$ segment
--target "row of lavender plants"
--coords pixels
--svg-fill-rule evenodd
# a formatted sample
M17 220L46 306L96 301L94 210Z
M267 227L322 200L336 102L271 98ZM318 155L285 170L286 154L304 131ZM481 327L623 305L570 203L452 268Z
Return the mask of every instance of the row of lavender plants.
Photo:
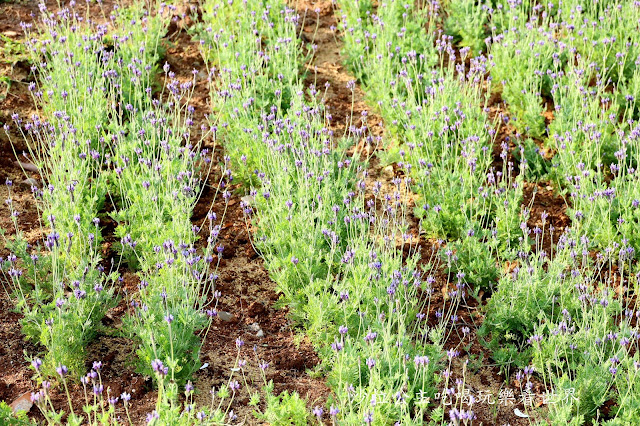
M42 214L43 241L35 247L28 244L16 226L17 238L7 245L13 252L9 258L14 293L24 316L22 322L24 334L47 348L42 369L45 376L52 376L57 369L68 370L77 377L84 372L84 357L86 346L94 335L102 317L113 302L113 277L108 277L101 263L101 243L100 220L96 217L105 201L106 181L100 172L105 153L103 142L105 131L103 124L108 114L110 91L104 71L113 58L105 52L102 40L107 31L106 27L93 28L79 25L83 18L70 9L65 9L56 14L50 12L42 5L41 9L43 37L39 38L26 26L34 70L42 76L40 82L29 85L42 117L35 116L24 124L19 116L13 116L17 127L24 130L29 149L24 162L31 161L38 169L46 185L34 184L31 188Z
M154 377L159 390L156 408L148 417L149 423L190 424L208 418L207 412L194 410L192 385L186 382L199 367L200 331L206 331L215 311L214 288L216 262L214 257L220 228L216 214L211 211L203 224L191 226L192 210L203 189L202 175L208 176L212 168L210 152L191 136L193 108L188 105L195 80L179 82L166 64L164 71L165 83L159 93L155 85L161 40L168 25L170 6L138 3L113 12L106 23L93 22L88 11L84 17L72 5L54 14L41 5L42 21L36 31L26 25L37 81L30 87L40 111L27 123L14 116L17 127L23 130L29 147L28 160L37 165L46 187L31 187L41 207L46 232L45 251L25 242L14 219L17 237L6 244L13 251L5 263L23 316L23 332L47 348L44 360L32 359L41 390L32 395L48 422L75 424L119 424L122 420L115 407L121 398L129 424L128 402L131 394L112 395L102 385L99 360L85 376L85 352L106 311L116 303L115 291L123 282L112 259L111 270L106 272L101 256L100 218L107 194L115 210L107 213L118 223L119 253L130 268L138 268L138 292L127 296L130 312L122 329L139 343L139 372ZM55 409L50 396L51 380L60 381L69 398L69 386L79 379L85 389L84 415L73 412L77 402L69 399L69 415ZM211 406L211 421L221 422L226 413ZM179 389L187 391L185 405L179 404ZM206 241L196 249L198 238Z
M475 288L498 281L487 307L485 321L479 334L491 337L492 358L500 365L524 367L526 382L522 392L530 392L533 370L555 395L569 395L536 414L557 423L581 424L603 416L598 411L608 399L618 404L609 414L609 424L624 424L637 416L633 391L635 385L637 334L631 288L636 282L633 211L635 204L633 144L638 134L633 120L635 98L632 93L637 42L623 35L637 25L637 4L625 3L584 7L580 4L534 5L524 1L486 5L462 0L451 2L443 15L444 28L462 48L454 51L448 37L436 38L433 26L443 12L435 3L424 8L389 1L376 9L368 2L340 2L346 53L354 70L401 144L395 159L417 178L416 192L425 191L423 210L436 208L436 212L463 218L443 232L441 214L433 214L425 222L430 233L452 239L442 252ZM527 210L521 206L523 177L537 178L553 167L553 176L571 193L573 228L558 237L543 215L541 227L527 228ZM495 126L488 126L482 110L492 90L499 90L511 113L512 123L522 135L516 134L519 175L507 161L508 138L500 147L503 171L489 169ZM557 152L550 165L542 157L533 141L522 136L538 139L546 134ZM546 85L553 96L555 119L545 128L543 97ZM465 240L480 235L473 263L466 261ZM516 260L517 267L500 274L494 261ZM556 252L544 252L541 235L549 233ZM495 36L484 43L486 23ZM460 420L461 412L451 412L451 420ZM453 189L439 195L438 188ZM593 258L593 249L604 251ZM617 183L611 177L624 176ZM476 214L472 207L481 202Z
M121 106L117 113L118 129L111 136L112 155L109 162L113 186L112 196L116 209L111 215L119 224L114 233L120 240L119 251L130 269L138 269L139 291L128 303L133 309L124 326L141 341L138 353L141 371L152 376L159 374L167 367L171 382L181 387L199 367L199 348L201 344L196 332L207 328L208 318L204 308L208 297L212 296L214 272L209 273L209 265L214 262L213 254L219 231L216 214L209 213L205 227L190 224L193 209L203 189L201 175L209 176L212 164L208 149L202 149L201 141L194 141L189 126L193 124L193 107L188 105L196 78L180 82L166 64L163 68L165 83L160 93L154 93L153 89L159 52L158 45L166 30L169 20L161 6L153 15L145 16L140 23L132 21L141 28L117 38L116 50L121 61L120 84L116 83L122 90ZM195 244L200 234L205 234L206 241L201 252L196 251Z
M508 146L501 146L502 167L492 167L494 141L497 133L496 124L490 120L486 109L491 81L485 79L488 61L483 57L469 59L469 47L457 51L447 35L436 36L435 26L438 21L437 6L422 7L394 0L375 10L368 2L340 2L342 16L340 28L344 35L346 56L352 58L351 67L370 98L376 104L396 142L383 161L397 161L414 179L413 189L420 196L414 214L421 219L428 237L450 240L451 244L442 250L443 260L449 260L450 272L465 274L465 281L477 290L491 288L500 273L495 263L496 257L506 259L515 257L522 239L521 222L527 218L520 206L523 175L507 161ZM452 263L445 253L455 251L457 259ZM370 69L380 74L371 75Z
M550 414L555 420L579 424L601 416L598 411L605 401L614 400L617 405L610 415L612 424L624 423L637 416L634 397L636 336L633 295L636 249L634 207L637 203L634 185L634 150L628 150L636 140L637 117L634 92L639 42L631 34L638 24L638 3L614 2L604 5L584 5L578 2L564 2L560 5L530 5L514 3L497 12L491 11L496 22L489 49L490 56L496 63L491 72L502 87L502 96L514 116L517 130L537 140L546 138L545 144L552 152L550 164L542 168L568 195L573 229L559 238L556 253L552 261L523 262L512 277L505 277L499 292L490 302L487 321L494 333L515 343L515 348L532 356L545 381L555 390L575 389L578 396L553 407ZM509 302L526 296L526 316L538 318L535 332L515 315L507 313ZM520 276L520 267L526 265L528 273L545 265L546 272L539 281ZM553 105L551 122L547 125L541 113ZM514 62L514 56L522 66L508 72L506 67ZM553 278L558 285L539 285Z
M484 80L487 65L483 58L472 59L468 69L464 64L470 49L457 52L447 36L437 37L434 28L438 21L436 5L407 4L396 1L380 4L376 11L369 2L340 2L341 21L339 26L344 36L346 56L351 59L350 66L388 126L387 136L394 140L381 160L394 161L413 179L408 191L415 191L418 196L414 212L427 236L448 242L438 253L438 268L443 265L447 274L447 281L456 284L446 298L465 300L474 292L493 288L499 272L495 257L512 258L520 243L527 242L519 228L521 218L522 174L516 177L512 165L506 162L507 147L502 147L503 170L490 169L496 132L483 107L488 102L483 88L491 83ZM442 402L428 405L431 420L437 422L449 418L453 421L471 421L475 416L472 407L457 406L447 409ZM441 331L445 336L456 328L455 322ZM456 315L457 304L450 304L449 315ZM450 384L446 380L438 388L449 389ZM452 346L447 353L455 355L458 348ZM449 377L451 371L445 368L441 377ZM456 64L459 53L463 64Z
M638 24L638 3L612 2L605 5L564 2L560 5L509 5L504 11L501 32L492 38L488 53L498 60L491 73L501 80L503 98L514 113L516 130L543 143L552 152L547 174L568 196L572 228L557 239L556 253L551 259L525 256L511 277L504 277L488 308L487 323L500 341L511 340L514 348L524 353L524 359L532 358L540 376L550 388L561 394L573 388L575 395L551 407L549 414L553 421L580 424L594 420L614 424L626 424L638 416L635 383L638 368L636 307L633 290L637 281L635 200L635 152L632 148L637 137L637 115L633 90L637 73L638 43L634 29ZM528 69L516 68L513 74L505 74L505 64L529 62ZM606 418L600 411L603 404L611 399L616 404ZM524 298L527 303L517 303L518 315L508 314L508 306ZM547 124L541 113L553 105L551 121ZM538 321L521 322L522 314ZM525 277L524 271L540 278Z
M419 264L420 256L415 238L409 233L406 207L402 201L410 184L404 179L395 179L386 193L381 182L370 181L366 155L346 153L360 139L372 141L365 118L361 127L353 127L345 138L335 138L329 127L329 119L324 110L322 88L304 87L298 72L302 61L300 43L295 35L299 17L280 2L255 2L241 4L216 2L205 3L204 46L213 48L209 58L219 84L212 93L212 105L220 105L232 120L222 113L218 127L224 129L224 145L232 155L232 161L253 186L243 205L247 217L257 226L254 242L282 295L281 303L289 306L291 316L305 329L320 354L333 394L326 407L316 407L313 411L318 420L349 424L401 422L405 424L423 424L428 400L435 395L436 370L445 357L442 352L443 326L428 326L423 311L427 310L434 281L431 264ZM258 415L271 422L308 423L306 410L291 411L273 409L269 404L288 405L282 400L267 398L267 408ZM459 296L449 302L457 303Z
M112 216L119 224L115 234L120 238L121 254L131 269L139 269L138 293L129 300L131 311L125 322L125 328L136 336L140 344L138 352L140 371L155 378L158 386L158 404L148 420L162 424L177 422L221 422L227 413L217 410L196 412L192 403L193 387L188 380L200 366L201 331L206 332L215 313L215 273L223 248L217 245L220 228L218 216L210 209L203 224L191 224L193 209L205 187L201 176L208 177L212 171L211 150L201 148L209 129L202 127L200 141L191 136L194 108L188 104L195 84L195 77L181 82L166 63L163 67L165 83L160 93L152 96L159 41L167 27L168 19L162 16L161 10L146 23L146 30L121 39L120 49L127 60L123 81L129 83L124 92L120 119L126 130L113 136L112 172L117 209ZM226 185L222 179L214 190L214 203L220 193L226 204L230 194L221 190ZM178 403L179 391L186 390L187 400L184 406ZM223 179L231 179L223 164L220 172Z

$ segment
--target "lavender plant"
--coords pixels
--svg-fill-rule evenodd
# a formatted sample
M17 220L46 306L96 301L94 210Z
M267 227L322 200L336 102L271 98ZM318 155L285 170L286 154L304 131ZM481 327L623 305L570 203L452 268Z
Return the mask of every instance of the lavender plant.
M616 377L618 373L630 377L636 369L631 366L634 359L633 349L637 343L637 327L632 326L634 313L633 305L628 305L623 294L618 295L608 286L598 288L592 285L595 275L601 270L609 270L607 283L614 279L614 275L607 264L621 262L621 267L629 260L627 248L623 246L599 256L592 270L585 263L585 257L575 259L578 270L573 270L571 276L581 281L573 287L567 299L558 303L560 314L556 319L542 318L530 340L534 353L534 364L536 369L558 395L567 395L566 389L573 388L570 398L565 398L549 410L553 421L572 421L579 425L597 415L597 409L609 398L616 395L613 391L613 383L622 384ZM622 404L613 417L630 415L634 412L631 406ZM623 386L617 389L617 398L624 399L628 389ZM572 314L565 305L578 306L577 310ZM620 270L620 276L623 280L626 272Z
M51 392L51 384L42 373L42 359L34 358L31 364L42 384L39 390L31 393L31 399L49 424L62 424L63 418L68 426L86 424L93 426L109 424L114 426L123 425L133 425L129 409L132 395L126 391L114 396L109 387L105 388L101 372L103 366L101 361L94 361L91 370L81 377L84 398L82 412L75 413L74 406L77 410L77 401L72 400L68 391L68 368L62 364L57 370L57 374L64 386L69 413L55 409ZM228 424L225 420L234 418L233 412L229 413L222 408L229 396L225 386L218 391L211 389L211 403L209 407L197 407L194 401L194 386L188 381L184 393L184 403L179 403L175 399L168 399L165 393L160 393L154 410L146 415L147 425L172 424L184 426L199 425L219 425ZM153 368L160 388L164 389L166 378L165 367L160 360L153 360Z
M401 194L406 192L409 183L396 182L397 192L384 196L376 183L372 189L378 201L365 202L366 174L358 165L359 159L345 157L345 146L339 143L335 147L324 125L322 105L314 103L308 104L300 91L285 117L263 127L274 129L271 133L263 132L264 154L263 171L257 171L261 186L253 191L253 206L244 205L258 226L255 242L295 318L300 320L320 350L336 396L336 406L331 410L336 418L351 422L366 418L377 418L382 422L423 416L412 412L419 394L433 394L434 373L440 357L439 346L402 337L415 335L415 319L425 303L419 292L425 289L415 255L404 260L403 249L408 242L406 212L400 200ZM389 399L369 408L368 401L379 393L395 396L397 404ZM409 380L414 374L421 379L414 385ZM421 362L407 363L416 357ZM317 94L311 87L310 96Z
M278 1L252 1L240 3L215 1L206 1L204 5L203 24L198 31L205 61L210 66L209 77L215 83L211 84L211 103L217 114L210 119L212 126L220 138L224 139L226 151L231 159L235 173L241 181L251 181L253 172L259 167L261 159L258 154L263 151L256 145L256 137L250 132L267 117L275 112L288 109L293 98L300 89L298 85L302 56L301 46L297 35L298 15L290 8Z
M405 81L420 81L429 70L438 60L437 54L434 48L435 34L431 29L435 27L438 5L411 4L393 0L380 5L374 13L370 2L362 1L350 1L340 2L340 8L343 13L340 25L344 35L347 62L357 78L365 85L367 92L374 102L383 101L391 101L399 93L402 100L409 92L419 97L423 94L405 86Z
M56 15L50 14L42 4L43 26L49 33L40 40L32 38L29 43L35 69L41 73L40 87L33 82L30 87L45 119L35 115L30 122L24 122L16 115L13 120L21 130L28 145L27 159L34 162L47 184L46 188L31 187L44 220L46 237L43 242L44 249L31 247L22 240L15 221L17 239L11 244L15 253L10 256L13 289L24 315L23 330L28 337L42 343L48 350L43 371L52 376L58 365L66 365L77 378L82 368L86 344L91 340L103 315L114 302L112 283L114 278L105 276L99 252L101 237L97 215L104 201L106 186L100 172L104 151L100 144L103 133L101 122L106 110L108 93L103 72L109 59L101 44L106 32L106 27L80 26L80 19L73 9L65 9ZM24 277L21 268L27 268Z
M565 60L565 44L557 40L551 24L536 26L538 18L536 13L525 26L517 24L500 34L494 34L491 40L490 53L489 59L492 63L491 74L493 79L502 86L501 97L508 105L514 117L513 123L518 130L534 138L540 138L545 134L546 128L545 120L542 114L545 110L542 95L549 95L550 85L548 75L558 71ZM517 63L517 68L513 70L513 62ZM534 12L540 9L534 6Z
M444 9L449 13L444 23L445 31L448 35L454 36L454 41L462 48L467 47L471 49L472 55L477 56L486 50L485 40L487 35L486 31L486 27L488 23L489 12L491 9L489 4L465 0L450 0Z

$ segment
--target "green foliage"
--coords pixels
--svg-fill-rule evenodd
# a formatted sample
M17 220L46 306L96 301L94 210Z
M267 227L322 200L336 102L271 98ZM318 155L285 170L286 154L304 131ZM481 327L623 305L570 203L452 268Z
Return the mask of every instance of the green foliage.
M268 115L277 112L286 112L301 89L303 55L296 28L297 16L294 11L278 0L251 0L244 2L229 2L207 1L203 3L203 22L193 30L203 42L203 57L212 69L211 76L217 83L211 86L210 98L215 117L211 115L211 124L216 130L217 136L224 140L226 151L231 160L231 165L238 179L245 183L256 183L253 172L261 167L263 148L260 133L248 130L264 122ZM249 19L250 16L260 16L260 19Z
M549 171L549 164L542 155L540 148L536 145L534 141L530 139L526 139L520 147L514 151L514 157L524 169L526 166L525 176L524 176L527 181L538 181L545 180Z
M75 265L65 259L70 250L62 253L57 250L42 253L32 258L24 239L19 235L15 240L7 242L7 246L18 259L12 264L6 261L2 266L3 271L24 267L21 276L12 276L11 285L13 296L18 300L17 307L21 309L23 317L20 321L25 337L47 348L43 370L46 375L53 376L58 365L66 365L77 379L84 369L84 358L86 346L95 337L101 319L108 310L117 304L112 285L115 277L110 277L99 270L99 256L79 259ZM79 237L74 244L80 244Z
M274 426L282 426L287 425L302 426L308 424L308 413L305 401L301 399L297 392L290 393L286 390L277 396L273 394L273 390L274 386L272 381L265 387L266 399L266 406L264 412L261 413L257 412L253 414L259 419L263 420Z
M486 242L475 236L467 236L454 241L444 249L441 249L441 256L445 263L448 259L446 252L451 249L455 254L455 260L452 262L448 262L447 272L455 276L457 275L459 280L470 285L476 290L481 289L487 290L495 287L499 275L499 271L493 254L494 250L490 247L490 243Z
M520 133L525 134L533 138L541 138L546 132L545 119L542 114L546 109L541 95L548 95L551 90L551 82L547 72L557 71L566 60L566 48L548 32L545 25L535 29L513 27L499 35L494 35L491 47L493 62L491 70L492 79L501 85L502 89L501 95L513 115L512 123Z
M154 274L144 275L139 297L144 305L135 317L129 317L125 322L125 329L135 336L140 346L138 350L138 371L153 378L152 361L160 358L170 370L170 377L179 386L183 386L200 367L200 350L201 342L196 333L208 326L209 322L205 314L197 309L198 297L192 293L198 290L198 282L185 282L184 266L178 267L169 266ZM172 320L168 321L169 316Z
M569 253L557 254L553 262L546 257L533 255L518 264L510 274L502 277L486 307L486 316L478 336L490 338L489 346L495 353L491 356L502 366L510 366L515 360L521 367L531 354L526 348L530 337L539 321L556 321L561 314L555 307L556 301L563 301L563 307L574 316L579 310L579 305L573 301L573 305L566 303L573 300L569 297L573 291L572 281L563 279Z
M485 38L487 37L486 28L488 21L488 5L472 0L450 0L446 8L449 14L444 22L445 33L454 36L454 41L461 47L471 49L472 55L477 56L486 50Z
M14 415L12 408L8 404L3 401L0 401L0 421L3 425L10 426L30 426L35 424L29 419L24 411L20 411Z
M402 80L411 80L420 79L438 60L433 44L435 31L430 31L435 25L434 18L428 9L415 4L394 0L385 3L385 7L378 7L374 14L371 1L349 1L339 2L343 14L341 24L345 41L345 50L346 62L357 78L365 86L368 96L377 102L392 98L394 93L403 93L403 97L413 94L420 97L423 93L411 91ZM408 67L399 60L404 57ZM398 76L404 77L398 80Z

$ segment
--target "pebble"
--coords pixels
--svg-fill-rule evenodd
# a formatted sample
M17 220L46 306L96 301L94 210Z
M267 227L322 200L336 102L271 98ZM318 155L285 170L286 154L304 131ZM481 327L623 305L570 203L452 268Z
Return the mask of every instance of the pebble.
M392 165L390 165L382 169L381 176L384 178L388 179L392 179L394 176L394 170Z
M246 195L246 196L241 197L241 201L248 205L252 205L254 203L255 199L254 197L250 195Z
M14 164L27 171L36 172L34 173L39 173L39 170L37 166L31 163L27 162L16 161Z
M21 411L29 412L32 408L33 404L30 398L30 392L28 392L23 394L14 401L11 405L11 407L14 413Z
M33 186L38 187L39 185L38 180L34 178L28 178L20 182L20 186L24 187L28 189L29 189Z
M265 334L264 333L264 332L256 321L248 327L250 331L256 333L255 336L259 338L263 338Z
M234 317L231 313L224 311L219 311L218 310L217 315L222 321L229 322L233 320L234 318Z

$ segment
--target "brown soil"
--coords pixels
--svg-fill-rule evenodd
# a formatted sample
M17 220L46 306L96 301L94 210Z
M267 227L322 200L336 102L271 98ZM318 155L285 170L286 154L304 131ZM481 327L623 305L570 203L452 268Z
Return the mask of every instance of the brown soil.
M375 113L375 109L367 104L365 94L357 83L353 90L347 87L349 82L355 81L355 77L346 69L342 55L343 43L337 30L337 21L334 11L335 3L329 0L304 0L292 2L302 19L303 25L301 38L305 43L309 54L313 54L311 61L305 67L306 76L305 85L315 85L317 89L325 94L327 111L332 117L331 126L337 136L348 133L351 126L359 127L365 124L373 136L380 136L383 130L381 117ZM363 111L367 114L363 121Z

